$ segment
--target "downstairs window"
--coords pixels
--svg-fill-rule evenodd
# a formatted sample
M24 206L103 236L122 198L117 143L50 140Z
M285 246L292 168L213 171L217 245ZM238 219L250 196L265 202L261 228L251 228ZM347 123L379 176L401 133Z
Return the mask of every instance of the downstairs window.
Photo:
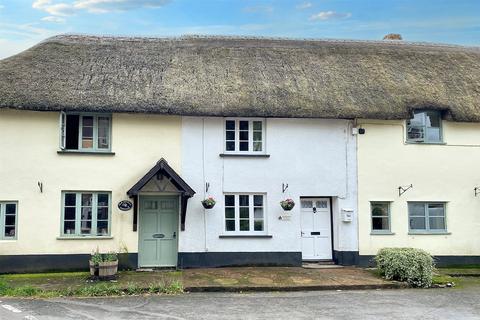
M17 226L18 222L17 211L17 202L0 202L0 228L1 232L0 236L0 240L12 240L17 238Z
M261 194L225 194L225 232L238 232L243 233L254 232L265 232L265 212L264 208L265 204L265 197Z

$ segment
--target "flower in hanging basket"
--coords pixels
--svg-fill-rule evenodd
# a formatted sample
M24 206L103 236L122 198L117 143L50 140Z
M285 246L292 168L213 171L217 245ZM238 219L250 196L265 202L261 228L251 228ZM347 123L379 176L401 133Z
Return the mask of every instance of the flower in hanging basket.
M207 209L211 209L215 206L216 202L214 198L213 197L209 197L201 201L201 202L204 208Z
M294 208L295 204L295 202L291 199L286 199L282 201L281 200L280 204L283 209L283 210L288 211L292 210Z

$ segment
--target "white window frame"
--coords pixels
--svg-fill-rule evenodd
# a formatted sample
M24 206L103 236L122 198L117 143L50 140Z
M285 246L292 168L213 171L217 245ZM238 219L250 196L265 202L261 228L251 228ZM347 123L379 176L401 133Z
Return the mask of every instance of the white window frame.
M0 201L0 229L1 233L0 236L0 240L17 240L18 236L18 201ZM8 205L9 204L14 204L15 206L15 236L11 237L5 235L6 219L6 205Z
M264 118L225 118L223 124L224 128L223 129L224 134L223 139L223 149L226 154L266 154L266 122ZM262 122L262 151L253 151L253 122ZM249 130L248 151L240 151L240 121L248 121L249 125ZM235 121L235 150L227 150L226 144L227 140L227 130L226 125L227 121Z
M68 113L61 111L59 120L60 132L60 149L63 150L73 152L96 152L100 153L105 152L111 152L112 144L112 114L108 113L90 113L68 112ZM66 149L67 121L67 115L79 115L78 142L78 149ZM82 134L83 118L85 117L93 117L93 135L92 148L82 148ZM108 144L108 148L98 148L98 119L103 117L109 119L109 127L107 132Z
M223 196L223 204L224 202L222 220L223 218L223 232L228 235L262 235L267 234L267 194L260 192L239 192L237 193L224 193ZM249 195L249 231L240 231L240 215L239 196L242 195ZM235 214L235 231L226 231L226 222L225 209L226 207L225 196L234 196L235 198L234 202ZM263 230L259 231L254 231L254 224L255 220L254 213L254 196L263 196L262 206L263 210Z
M62 191L61 202L61 217L60 236L63 237L79 238L98 237L111 237L112 219L112 196L110 191L87 191L69 190L67 191ZM107 194L109 203L108 208L108 230L107 234L101 235L97 235L97 224L98 220L97 216L98 212L98 194ZM91 230L90 234L81 234L81 198L82 194L92 194L92 211ZM75 233L71 234L64 233L65 213L65 194L76 194L75 211Z

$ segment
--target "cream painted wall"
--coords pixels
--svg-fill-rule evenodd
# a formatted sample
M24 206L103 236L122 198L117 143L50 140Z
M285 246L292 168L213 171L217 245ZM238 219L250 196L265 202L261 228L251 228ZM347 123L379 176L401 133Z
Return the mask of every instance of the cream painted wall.
M415 247L424 249L435 255L480 255L480 196L474 197L474 186L480 186L480 172L478 168L480 157L480 124L458 123L443 121L444 144L440 145L405 144L405 121L388 121L362 120L357 123L367 131L364 135L358 135L358 169L359 247L361 255L374 255L381 247ZM407 201L447 201L446 211L448 235L409 235ZM370 201L391 201L391 230L395 235L371 235ZM413 184L413 187L399 198L398 187Z
M121 200L128 199L125 192L134 184L163 157L176 170L180 173L181 151L181 118L172 116L128 114L114 114L112 120L112 150L116 155L91 155L57 154L59 147L59 114L55 112L36 112L5 110L0 110L0 201L11 200L18 200L18 227L17 240L0 240L0 254L9 255L17 254L82 253L89 253L98 247L101 251L116 250L126 247L129 252L137 252L137 233L132 231L133 210L125 212L118 210L117 203ZM58 240L61 228L61 190L112 191L112 219L111 240ZM37 181L43 182L43 193L38 192Z

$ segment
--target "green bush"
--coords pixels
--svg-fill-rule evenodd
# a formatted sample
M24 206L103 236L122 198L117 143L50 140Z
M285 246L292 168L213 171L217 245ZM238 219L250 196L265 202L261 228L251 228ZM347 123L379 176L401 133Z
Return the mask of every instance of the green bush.
M434 261L431 255L424 250L412 248L384 248L379 250L375 258L375 261L382 275L387 279L392 280L405 281L415 287L430 287L432 283L432 279L434 268Z

